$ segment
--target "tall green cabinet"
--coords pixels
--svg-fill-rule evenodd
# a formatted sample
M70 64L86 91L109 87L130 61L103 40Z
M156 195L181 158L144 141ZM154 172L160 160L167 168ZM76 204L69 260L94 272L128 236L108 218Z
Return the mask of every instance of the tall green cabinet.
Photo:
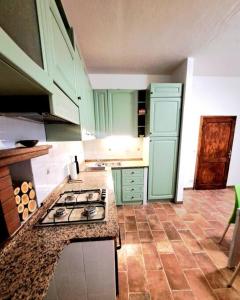
M148 200L169 199L174 199L175 193L178 150L181 110L182 84L170 83L168 84L151 84L148 95L147 104L147 124L146 131L149 136L149 167L148 190Z

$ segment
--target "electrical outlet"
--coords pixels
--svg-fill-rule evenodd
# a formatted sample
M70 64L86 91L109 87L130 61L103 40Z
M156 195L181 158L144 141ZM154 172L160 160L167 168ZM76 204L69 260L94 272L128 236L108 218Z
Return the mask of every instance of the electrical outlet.
M50 173L50 169L47 169L46 172L47 175L51 174Z

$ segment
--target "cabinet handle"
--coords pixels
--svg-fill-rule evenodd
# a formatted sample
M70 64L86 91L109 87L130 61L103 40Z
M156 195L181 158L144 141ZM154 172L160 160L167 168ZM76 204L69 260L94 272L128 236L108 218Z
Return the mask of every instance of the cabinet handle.
M131 172L131 174L135 174L135 172Z
M131 199L134 199L134 196L132 196Z
M132 188L131 191L134 191L134 188Z
M150 93L151 94L153 94L152 90Z
M135 180L130 181L133 183L134 181Z
M82 97L78 96L78 100L81 100L81 98Z
M152 140L149 141L152 142Z
M152 132L149 133L152 134Z

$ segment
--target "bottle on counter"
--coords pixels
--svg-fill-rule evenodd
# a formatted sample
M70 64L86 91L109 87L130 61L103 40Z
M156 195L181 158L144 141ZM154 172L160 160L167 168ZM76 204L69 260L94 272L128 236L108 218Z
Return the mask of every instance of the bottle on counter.
M76 167L76 171L78 175L79 173L79 164L77 158L77 156L75 156L75 160L74 161Z
M71 162L69 166L70 176L72 180L77 180L77 173L75 161L73 162Z

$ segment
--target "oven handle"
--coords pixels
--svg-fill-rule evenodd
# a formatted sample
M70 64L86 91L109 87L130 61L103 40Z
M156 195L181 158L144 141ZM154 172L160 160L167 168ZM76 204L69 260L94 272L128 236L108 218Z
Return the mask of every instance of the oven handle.
M117 243L117 245L116 249L119 250L120 250L122 246L121 239L121 235L120 228L119 226L119 230L118 239L119 243Z

